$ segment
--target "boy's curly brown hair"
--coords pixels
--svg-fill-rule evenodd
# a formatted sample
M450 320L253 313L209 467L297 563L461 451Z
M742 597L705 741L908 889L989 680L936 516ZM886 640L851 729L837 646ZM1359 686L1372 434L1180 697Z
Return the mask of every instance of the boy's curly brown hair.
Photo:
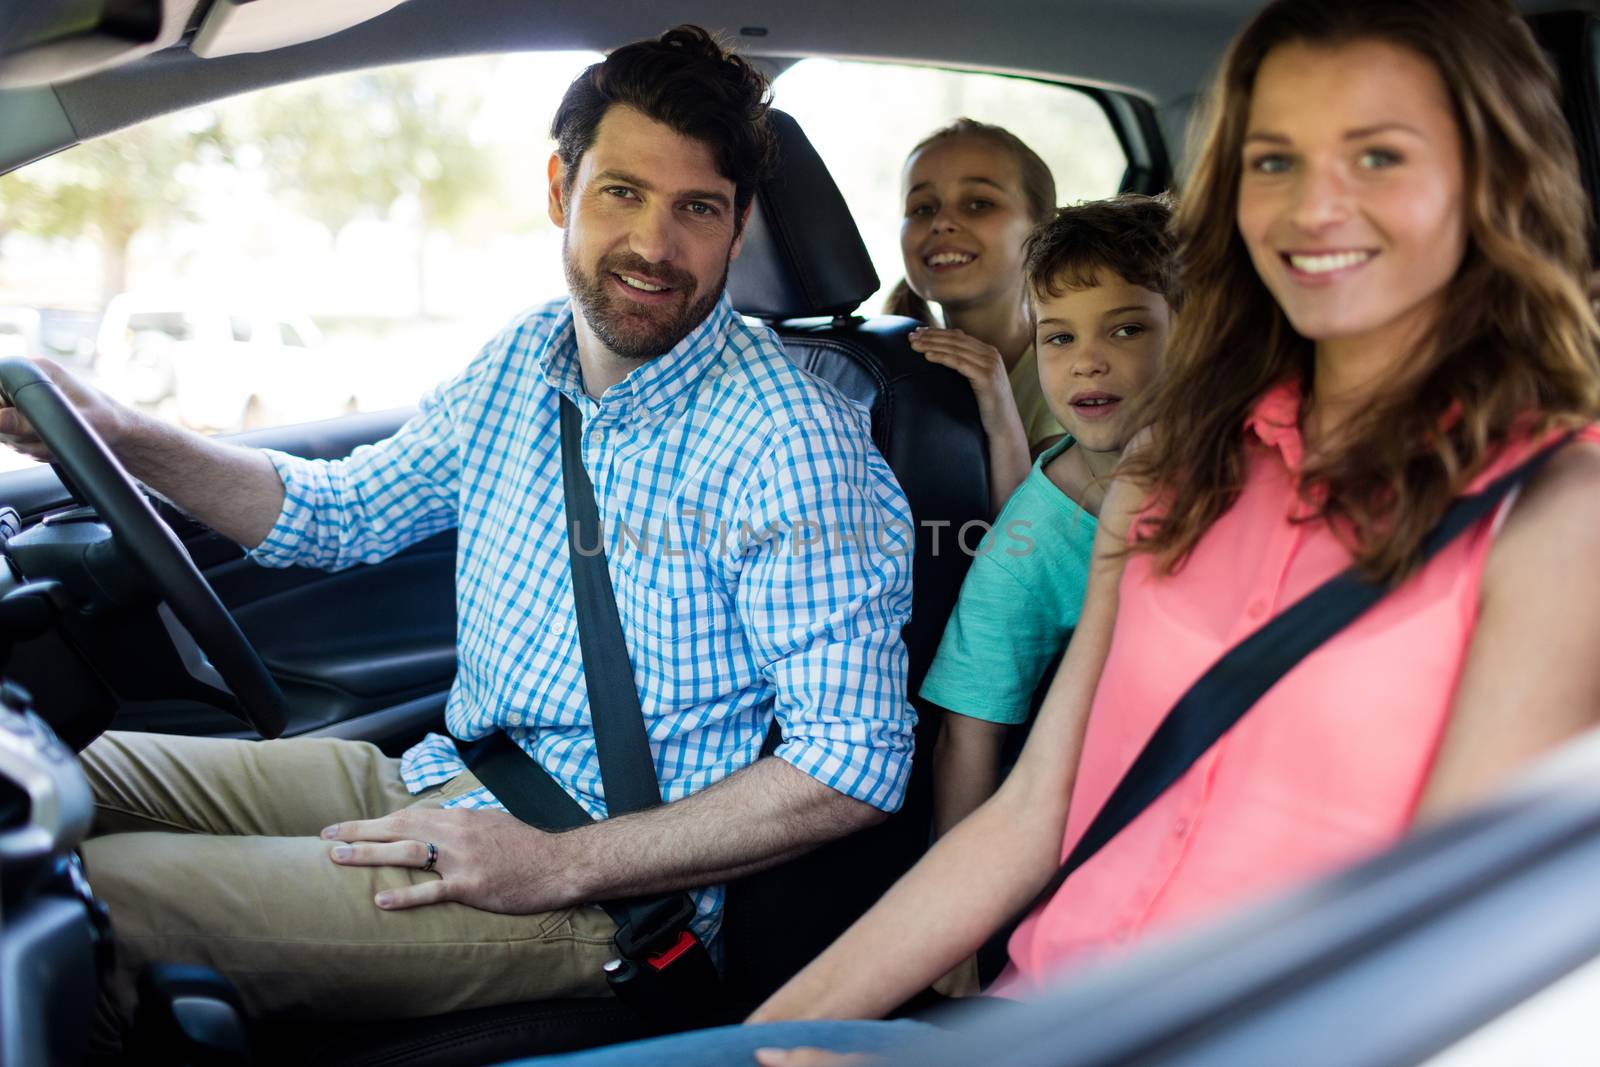
M1059 296L1066 290L1094 286L1098 272L1108 269L1129 283L1159 294L1175 309L1179 301L1175 285L1174 242L1168 230L1173 208L1171 197L1125 194L1109 199L1083 202L1058 209L1054 217L1033 231L1025 245L1024 271L1030 290L1040 295Z

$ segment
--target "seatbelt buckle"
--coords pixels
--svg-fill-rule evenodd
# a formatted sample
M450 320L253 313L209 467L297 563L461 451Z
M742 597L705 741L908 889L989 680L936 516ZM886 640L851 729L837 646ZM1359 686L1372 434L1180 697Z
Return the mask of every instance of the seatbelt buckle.
M703 942L690 929L684 928L665 946L638 956L620 955L604 964L603 969L607 982L614 995L658 1032L674 1032L723 1021L717 1014L724 1009L720 976Z
M691 934L689 927L696 914L694 900L686 893L678 893L640 902L628 909L628 920L620 923L613 939L620 957L636 962L665 953L677 947L684 934Z
M716 1014L723 1009L722 979L705 945L689 926L694 917L694 901L684 892L665 897L616 928L616 958L605 964L605 980L614 996L660 1033L670 1033L723 1021Z

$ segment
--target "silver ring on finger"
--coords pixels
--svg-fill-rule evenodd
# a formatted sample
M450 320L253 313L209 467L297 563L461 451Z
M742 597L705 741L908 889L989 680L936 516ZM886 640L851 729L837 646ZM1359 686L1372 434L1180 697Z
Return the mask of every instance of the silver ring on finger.
M426 860L424 864L420 869L423 872L431 872L435 870L435 866L438 858L438 848L433 842L425 842L426 852Z

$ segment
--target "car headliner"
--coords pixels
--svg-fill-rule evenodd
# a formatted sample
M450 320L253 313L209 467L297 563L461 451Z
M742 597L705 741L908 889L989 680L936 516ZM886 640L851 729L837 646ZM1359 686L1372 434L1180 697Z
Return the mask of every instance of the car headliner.
M604 50L687 21L726 32L747 53L784 60L814 55L886 59L1016 73L1129 89L1154 103L1170 144L1181 149L1180 134L1197 86L1202 85L1230 35L1262 0L992 0L979 6L970 0L808 0L664 0L599 5L582 0L410 0L385 15L328 38L267 53L203 60L181 44L81 79L44 89L0 91L0 171L152 116L252 89L332 72L438 57L519 50ZM1598 6L1600 0L1533 0L1518 5L1527 10ZM166 0L168 9L205 11L207 0Z

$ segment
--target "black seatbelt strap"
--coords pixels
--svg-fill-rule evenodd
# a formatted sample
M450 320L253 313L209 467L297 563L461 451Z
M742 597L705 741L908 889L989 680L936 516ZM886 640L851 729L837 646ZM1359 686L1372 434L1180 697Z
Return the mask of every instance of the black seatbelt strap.
M608 813L614 816L644 810L661 804L657 778L604 549L602 528L593 489L581 457L581 413L569 399L562 395L560 416L563 487L567 513L569 557L584 673Z
M475 775L513 815L523 822L549 832L560 832L589 824L593 819L567 792L503 731L497 730L480 741L458 746L464 753L465 762ZM529 763L538 768L537 774L529 770Z
M1367 581L1353 567L1323 583L1226 653L1191 686L1164 718L1053 877L1021 914L1024 918L1053 897L1066 880L1179 779L1285 675L1303 659L1382 599L1392 586ZM1571 433L1474 494L1455 501L1424 542L1421 563L1429 561L1465 531L1490 514L1509 493L1535 475L1555 452L1572 439Z
M608 813L612 817L657 807L662 800L604 549L602 528L592 485L581 454L581 413L567 397L560 397L562 480L566 510L569 557L585 682ZM687 928L696 911L689 895L680 891L600 903L618 924L616 943L620 958L606 965L606 973L613 990L665 1029L694 1024L694 1012L712 1010L716 1005L698 1003L713 991L717 975L705 948ZM542 766L499 730L466 748L465 763L505 807L521 821L549 831L569 830L592 822L590 816Z
M594 820L532 757L501 730L479 741L460 746L465 763L478 779L510 813L523 822L549 832L561 832L590 824ZM597 902L617 924L616 942L619 953L631 961L647 960L683 947L688 924L696 914L692 899L684 892Z

